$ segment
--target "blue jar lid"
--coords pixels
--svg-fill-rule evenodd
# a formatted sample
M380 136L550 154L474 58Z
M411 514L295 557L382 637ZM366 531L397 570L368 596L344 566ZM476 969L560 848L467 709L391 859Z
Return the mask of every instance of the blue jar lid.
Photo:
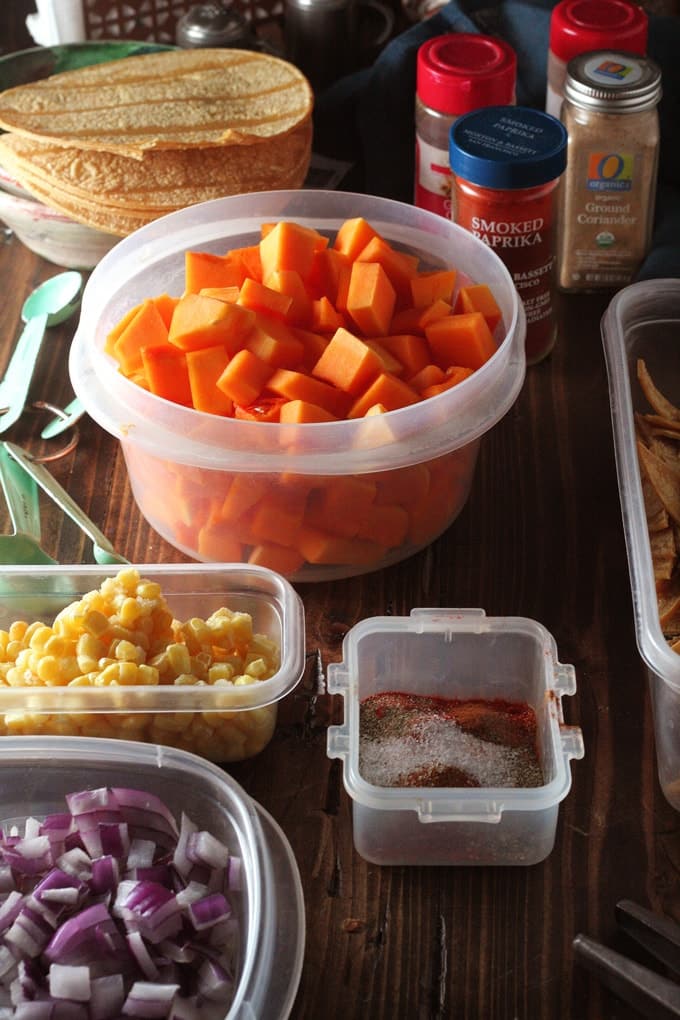
M526 188L543 184L560 177L566 166L567 154L567 132L560 120L547 113L523 106L490 106L468 113L457 119L450 129L449 140L450 167L453 173L479 186L500 189Z

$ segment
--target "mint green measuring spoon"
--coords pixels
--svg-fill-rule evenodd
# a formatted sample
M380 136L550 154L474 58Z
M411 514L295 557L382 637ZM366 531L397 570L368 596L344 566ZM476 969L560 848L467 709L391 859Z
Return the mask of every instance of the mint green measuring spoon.
M117 552L109 541L54 477L42 464L35 461L21 448L10 442L3 442L2 446L23 468L64 512L71 518L92 541L94 559L99 564L127 564L130 562Z
M0 535L0 564L7 566L21 564L35 565L44 564L53 564L57 562L40 547L41 528L39 499L37 486L33 478L0 445L0 484L4 493L14 531L13 535Z
M17 343L3 379L0 383L0 408L5 408L4 413L0 413L0 433L7 431L18 419L23 412L46 328L64 322L79 306L83 281L82 274L76 271L67 271L47 280L31 293L22 306L22 318L26 325Z

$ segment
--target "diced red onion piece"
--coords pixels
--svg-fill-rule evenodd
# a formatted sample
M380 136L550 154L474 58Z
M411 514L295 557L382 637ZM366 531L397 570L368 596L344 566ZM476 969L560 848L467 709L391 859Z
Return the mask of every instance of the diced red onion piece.
M11 847L4 847L4 858L6 863L18 873L28 875L38 875L53 864L50 842L48 836L35 836L31 838L19 840Z
M224 1002L233 986L233 976L216 962L211 960L206 960L199 969L198 976L198 990L200 995L212 1001L219 1001Z
M158 826L159 830L167 832L177 838L178 832L176 820L166 804L157 796L148 792L116 787L111 790L126 820L139 822L146 825Z
M128 933L126 937L129 948L143 975L148 980L153 981L157 980L159 973L158 969L151 956L141 933L137 931L133 931Z
M53 963L49 967L48 978L50 995L54 998L80 1002L89 1002L91 995L91 988L89 967L82 965L65 965Z
M0 862L0 895L16 888L16 886L12 870L9 865Z
M125 998L125 987L123 978L121 974L113 974L95 978L91 981L91 996L89 1006L90 1020L113 1020L120 1015Z
M127 864L128 868L147 868L153 865L155 853L157 845L154 841L141 839L133 839L130 844L127 856Z
M150 982L138 982L134 983L124 1003L122 1011L124 1015L141 1018L166 1018L172 1002L179 989L179 985L166 985Z
M118 861L113 855L105 855L92 861L92 876L89 884L92 891L97 894L101 894L107 892L115 893L119 882L120 870Z
M65 800L72 815L77 816L94 811L107 810L115 810L118 806L114 792L107 786L93 790L84 790L65 795Z
M203 864L213 868L219 868L223 869L227 866L229 859L229 852L226 846L207 831L197 831L190 834L187 843L186 853L188 858L192 863Z
M85 851L81 848L74 848L67 851L57 859L56 865L68 874L73 876L84 882L91 880L91 869L92 863L91 859Z
M11 890L0 906L0 934L6 929L10 927L20 912L23 905L24 899L23 895L17 890Z
M226 919L231 915L231 907L222 893L215 893L188 905L188 912L192 925L199 931L205 930Z

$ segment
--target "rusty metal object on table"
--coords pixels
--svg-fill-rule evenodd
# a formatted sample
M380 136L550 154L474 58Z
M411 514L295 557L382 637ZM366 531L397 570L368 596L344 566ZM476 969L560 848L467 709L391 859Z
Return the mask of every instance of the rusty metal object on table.
M81 400L76 397L63 410L56 409L55 416L42 430L40 434L42 439L49 439L54 438L61 434L65 431L75 426L80 419L86 412ZM42 402L42 406L49 410L51 406ZM47 459L55 459L51 457Z
M583 934L578 934L573 941L575 959L593 973L615 994L651 1020L673 1020L680 1017L680 984ZM616 907L618 925L655 958L675 972L680 974L680 926L670 918L659 915L629 900L621 900Z

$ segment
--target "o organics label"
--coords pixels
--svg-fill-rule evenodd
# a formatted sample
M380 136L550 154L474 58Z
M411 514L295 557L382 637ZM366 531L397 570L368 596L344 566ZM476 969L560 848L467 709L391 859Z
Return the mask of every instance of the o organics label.
M595 73L607 78L619 81L624 81L631 73L633 69L631 66L612 60L603 60L595 69Z
M587 170L587 188L592 191L628 191L632 189L633 183L633 167L634 161L632 155L607 152L596 152L589 155Z

